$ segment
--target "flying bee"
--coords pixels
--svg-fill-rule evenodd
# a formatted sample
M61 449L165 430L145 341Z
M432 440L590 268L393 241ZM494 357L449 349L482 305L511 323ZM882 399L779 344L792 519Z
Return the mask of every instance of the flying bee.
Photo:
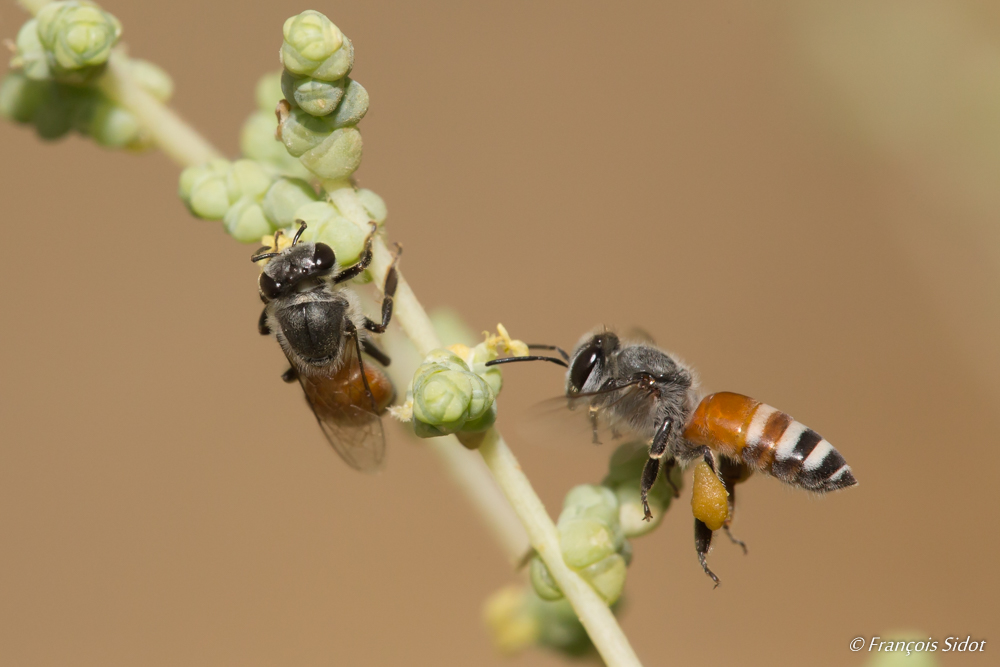
M281 377L287 382L299 382L323 432L337 453L354 469L372 471L379 467L384 455L385 443L380 417L396 395L390 380L381 369L365 362L363 352L387 367L391 359L370 340L370 333L383 333L391 320L394 296L398 280L396 266L400 252L399 246L385 278L380 322L373 321L363 314L357 295L344 284L361 274L372 262L372 240L377 228L373 222L360 259L348 268L338 266L333 248L323 243L298 243L307 223L298 220L300 225L289 247L278 251L279 231L275 236L274 249L264 247L250 259L254 262L268 260L259 277L259 294L265 305L257 326L262 335L274 334L291 366Z
M603 419L617 437L627 433L649 444L649 456L640 478L641 495L646 521L652 518L646 496L663 468L669 484L669 471L675 466L685 467L702 459L723 483L728 494L729 511L723 527L733 542L747 548L728 531L735 507L735 484L745 481L754 471L770 475L788 484L821 493L857 485L857 481L842 455L818 434L775 408L745 396L726 391L701 397L694 372L680 360L647 341L622 341L615 333L601 329L583 336L570 355L552 345L528 345L532 348L558 351L561 358L540 356L498 358L486 365L543 359L567 367L565 395L571 409L586 407L596 444L599 424ZM718 585L719 580L707 565L706 558L714 533L704 522L695 518L695 546L702 569Z

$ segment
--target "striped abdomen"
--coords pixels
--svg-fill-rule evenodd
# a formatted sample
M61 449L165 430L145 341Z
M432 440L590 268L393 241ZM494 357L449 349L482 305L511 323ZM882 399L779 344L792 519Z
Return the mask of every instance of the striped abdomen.
M857 482L844 458L820 435L772 407L745 396L728 392L721 392L704 397L689 420L684 431L684 438L694 444L707 446L714 451L733 459L741 461L752 468L772 475L788 483L815 491L825 492L855 485Z

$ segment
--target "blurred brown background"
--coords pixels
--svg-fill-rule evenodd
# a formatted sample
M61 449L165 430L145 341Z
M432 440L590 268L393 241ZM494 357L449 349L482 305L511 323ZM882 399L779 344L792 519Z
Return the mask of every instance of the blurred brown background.
M389 236L407 246L402 269L427 307L454 306L477 331L501 321L518 337L570 345L594 325L642 326L699 369L706 389L744 392L789 412L827 437L853 465L861 486L820 500L758 477L742 488L736 532L750 544L747 558L722 540L709 558L724 583L714 592L696 562L686 496L652 535L636 540L622 624L645 664L860 665L865 656L848 651L850 639L909 628L939 640L953 634L987 640L986 654L937 654L943 666L995 664L999 639L996 488L1000 305L1000 5L994 2L682 3L510 3L477 7L465 3L105 1L123 23L131 54L158 62L176 77L175 107L231 156L259 75L276 68L283 19L308 7L326 12L356 43L356 77L372 94L360 180L389 203ZM537 651L508 660L496 655L480 619L482 601L496 588L517 580L486 530L426 449L393 428L386 473L371 479L347 469L324 442L297 389L278 380L284 363L275 341L257 336L258 301L249 253L213 223L192 219L175 196L178 170L162 156L113 154L77 138L44 146L24 127L0 125L4 240L3 344L0 354L0 664L14 665L557 665L562 659ZM556 368L523 366L508 371L500 424L553 515L569 486L602 478L611 449L540 447L517 436L513 426L532 405L561 391ZM0 34L12 38L25 16L8 0L0 8Z

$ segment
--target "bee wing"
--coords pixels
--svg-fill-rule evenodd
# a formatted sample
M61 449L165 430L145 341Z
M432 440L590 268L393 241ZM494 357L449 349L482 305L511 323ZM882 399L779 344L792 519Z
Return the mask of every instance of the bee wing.
M636 385L579 394L572 397L560 396L543 401L532 408L529 417L517 426L517 430L528 439L538 442L578 445L582 443L604 444L609 443L620 444L629 440L640 439L638 435L622 424L612 425L602 411L637 393L646 394L652 399L652 394ZM596 397L608 397L609 401L602 401L596 415L596 443L594 443L595 424L590 409L591 400Z
M380 417L369 408L362 407L357 404L371 405L374 401L351 401L351 393L357 390L345 382L336 382L337 378L311 378L300 374L299 379L308 402L330 444L348 465L363 472L376 472L381 466L385 452L385 437Z

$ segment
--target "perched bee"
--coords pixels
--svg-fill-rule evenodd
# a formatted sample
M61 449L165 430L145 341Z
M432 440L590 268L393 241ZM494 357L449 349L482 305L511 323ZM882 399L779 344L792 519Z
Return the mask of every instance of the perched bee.
M257 326L262 335L275 335L291 366L281 377L287 382L299 381L309 404L330 444L351 467L365 472L377 469L384 457L385 443L380 416L394 399L394 388L382 369L365 362L362 351L385 366L390 364L390 358L370 341L370 333L383 333L390 322L397 279L398 248L384 281L381 322L372 321L363 314L358 297L344 284L362 273L372 261L372 239L377 227L374 223L366 239L364 252L356 264L342 268L338 266L333 248L323 243L298 243L307 225L299 220L300 225L289 247L277 252L264 247L250 259L254 262L269 260L259 276L259 294L265 305ZM278 248L279 231L275 237L274 250Z
M602 330L585 335L569 356L557 346L533 345L529 348L556 350L562 358L536 356L500 358L486 365L519 361L546 360L567 367L565 395L571 409L583 406L588 410L594 441L598 442L599 421L604 419L615 435L629 434L649 443L649 456L641 476L641 492L646 521L652 518L646 497L663 467L668 481L670 468L703 460L722 481L728 494L729 512L723 527L732 540L746 548L728 532L735 504L734 485L745 480L755 471L774 476L786 483L820 493L852 486L858 483L843 457L820 435L775 408L737 393L721 392L701 398L693 371L672 355L656 347L651 341L626 342L610 331ZM695 518L695 544L700 564L717 585L719 580L707 566L706 559L714 533L702 520ZM718 467L714 456L720 456Z

